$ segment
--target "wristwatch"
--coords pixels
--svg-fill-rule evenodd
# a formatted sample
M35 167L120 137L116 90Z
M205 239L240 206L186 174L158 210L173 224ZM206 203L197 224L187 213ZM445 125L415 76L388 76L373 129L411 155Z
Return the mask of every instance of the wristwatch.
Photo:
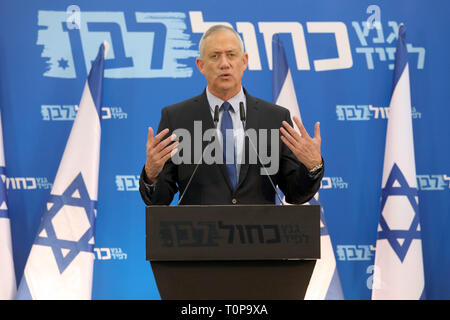
M150 195L151 193L152 195L155 190L156 186L156 182L154 183L153 183L149 185L147 185L148 189L150 193Z
M311 169L310 169L308 173L309 177L314 178L320 171L323 167L323 161L322 163L316 166Z

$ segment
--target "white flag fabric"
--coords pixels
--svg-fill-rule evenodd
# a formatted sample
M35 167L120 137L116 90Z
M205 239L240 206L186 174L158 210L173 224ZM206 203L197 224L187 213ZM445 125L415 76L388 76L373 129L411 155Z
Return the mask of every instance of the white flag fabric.
M400 25L396 53L393 86L386 136L385 154L383 170L380 215L377 237L372 292L372 299L376 300L413 299L424 299L424 277L421 236L419 216L418 197L414 150L412 122L409 73L405 35L405 26Z
M0 115L0 300L10 300L15 298L16 292L16 281L14 267L11 234L10 221L8 213L8 205L6 187L6 168L3 143L2 125L1 114Z
M298 104L295 89L292 78L291 72L288 65L285 53L284 47L278 34L274 34L272 41L273 74L272 72L273 80L273 86L272 90L273 102L278 105L285 107L289 110L292 118L296 116L301 120L300 110ZM295 122L293 122L294 126L298 131Z
M31 249L17 293L17 299L91 299L94 256L94 243L100 150L101 124L101 111L103 91L104 60L108 49L106 42L101 45L86 82L77 114L67 142L35 241Z
M344 296L334 253L330 236L326 225L323 207L321 206L320 213L320 238L321 258L317 261L309 284L305 296L304 300L344 300ZM319 193L315 193L317 194L307 203L311 205L321 205L319 197Z
M326 225L323 209L321 206L321 258L317 261L305 296L305 300L339 300L344 299L342 288L336 265L336 261L330 237ZM272 42L273 58L273 100L275 104L285 107L290 111L293 124L298 132L298 129L293 120L293 116L297 116L301 122L301 117L294 86L291 73L286 58L284 47L278 34L274 34ZM318 192L314 198L309 201L309 204L316 205L320 205Z

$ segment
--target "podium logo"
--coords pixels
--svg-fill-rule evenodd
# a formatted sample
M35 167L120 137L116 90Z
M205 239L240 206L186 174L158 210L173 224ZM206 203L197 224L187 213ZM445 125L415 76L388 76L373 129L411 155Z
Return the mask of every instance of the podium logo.
M262 225L256 224L227 224L222 221L202 221L198 222L186 221L160 221L160 237L163 247L213 247L221 245L227 245L272 244L280 243L301 244L308 244L310 240L309 235L305 234L299 225L295 224L283 224L279 225L275 224Z

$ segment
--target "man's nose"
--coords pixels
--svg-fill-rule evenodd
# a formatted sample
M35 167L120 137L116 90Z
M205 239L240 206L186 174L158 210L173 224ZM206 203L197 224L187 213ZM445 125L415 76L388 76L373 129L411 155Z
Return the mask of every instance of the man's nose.
M225 69L230 67L230 63L226 54L222 54L221 56L220 54L219 62L219 66L221 69Z

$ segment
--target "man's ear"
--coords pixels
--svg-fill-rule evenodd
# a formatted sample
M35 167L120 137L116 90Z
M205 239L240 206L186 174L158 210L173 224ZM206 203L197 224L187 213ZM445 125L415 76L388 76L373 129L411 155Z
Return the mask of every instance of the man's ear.
M243 55L244 63L244 70L246 70L248 66L248 53L245 52Z
M197 67L202 74L203 74L203 72L204 62L202 58L198 57L197 59L196 57L196 63Z

